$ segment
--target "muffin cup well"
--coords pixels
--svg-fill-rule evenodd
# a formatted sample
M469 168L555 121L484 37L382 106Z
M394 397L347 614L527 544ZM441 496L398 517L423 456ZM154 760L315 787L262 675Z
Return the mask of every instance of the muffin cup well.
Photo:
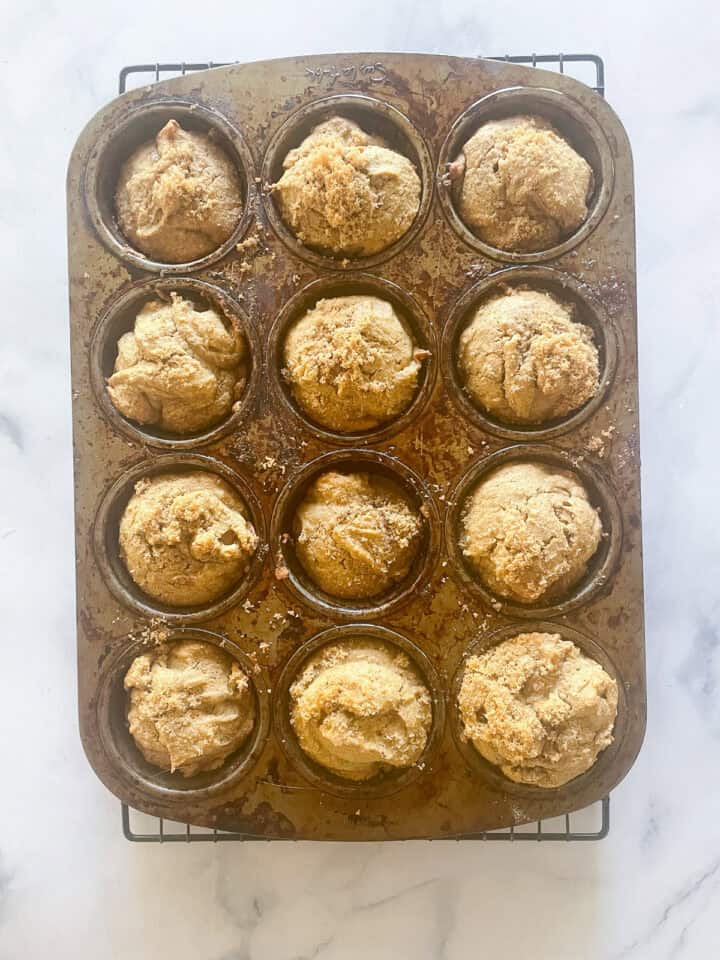
M268 737L270 718L267 677L234 642L218 634L195 628L168 629L167 644L190 639L216 645L237 661L249 680L255 703L255 720L253 728L244 742L218 769L186 778L182 774L166 772L146 761L129 732L127 720L128 696L123 685L124 678L134 659L153 648L152 641L138 640L122 646L108 660L99 679L96 706L97 726L105 753L120 774L128 783L154 798L169 801L201 800L226 790L249 773L263 750Z
M324 792L343 797L366 799L387 796L398 792L422 776L430 765L443 735L445 720L445 703L439 675L426 654L405 636L385 627L364 623L353 623L329 628L316 635L304 644L290 657L282 671L273 695L272 709L277 739L287 757L305 779ZM290 719L290 687L310 657L327 644L364 638L380 641L403 650L411 659L431 694L432 722L425 748L419 760L410 767L384 773L365 781L354 781L338 776L311 759L300 746Z
M246 314L237 302L222 288L202 280L184 277L175 279L168 278L144 281L134 284L113 301L98 322L92 335L90 346L90 376L96 398L105 416L118 431L131 439L153 446L170 450L184 450L210 443L236 429L246 416L256 392L258 373L262 363L260 349L256 333ZM229 323L236 325L243 335L247 353L245 364L245 385L241 396L222 420L205 430L186 435L172 434L153 425L143 425L126 418L113 404L107 389L107 380L113 373L118 341L123 334L133 329L136 316L145 304L158 296L169 297L170 292L176 292L200 305L213 305Z
M159 617L168 622L198 623L223 613L245 597L259 576L268 550L266 529L262 508L250 485L222 462L203 455L164 455L149 461L143 461L121 474L105 493L97 511L93 527L93 543L96 559L108 587L119 602L143 615ZM133 494L137 481L143 478L177 473L208 472L221 477L236 491L246 508L247 515L260 540L244 575L231 590L214 602L197 606L177 607L166 605L144 593L132 579L121 556L119 542L119 525L128 502Z
M521 624L511 624L471 643L463 655L450 684L448 709L451 729L455 743L470 769L501 793L509 793L518 797L541 799L560 791L570 799L585 788L591 779L601 777L612 768L616 754L620 750L627 728L627 706L625 688L620 672L604 646L565 623L536 620ZM484 758L464 734L464 725L459 711L458 700L467 661L470 657L481 654L502 642L518 635L532 632L558 634L562 639L571 641L586 655L600 664L617 683L618 695L617 714L613 730L613 742L600 753L591 769L558 787L548 788L517 782L504 775L500 768Z
M309 461L294 477L288 480L275 505L271 523L271 542L277 577L303 602L324 613L346 618L376 618L401 605L420 591L427 582L438 555L440 544L440 522L437 508L424 482L407 466L391 456L375 451L353 449L328 453ZM346 472L366 472L378 474L395 482L405 493L423 519L421 541L416 558L407 576L393 588L377 597L355 601L331 596L320 589L304 570L295 553L293 523L296 511L311 483L321 474L331 470Z
M214 108L187 99L167 98L147 102L129 112L123 122L109 129L99 139L87 164L85 201L90 218L102 243L127 265L147 271L167 275L199 270L214 263L231 251L245 233L254 215L256 193L252 155L242 135L232 123ZM225 242L212 252L198 259L181 263L167 263L154 260L133 247L120 229L115 212L115 194L121 167L135 149L152 139L171 118L177 120L184 129L211 135L234 162L241 182L243 201L243 211L234 230Z
M464 587L484 601L489 606L506 616L527 619L557 617L588 603L608 586L618 563L622 547L622 525L620 509L615 495L608 482L596 468L585 461L577 462L573 454L561 449L539 444L523 444L504 448L477 462L462 476L449 498L445 524L446 544L452 567ZM563 597L526 604L500 596L486 586L479 574L463 554L460 543L463 532L462 520L468 498L480 482L498 467L517 462L540 462L555 468L573 473L584 486L592 505L599 510L603 533L598 549L588 563L586 575Z
M438 349L432 324L416 300L396 284L382 278L367 274L352 274L346 276L314 280L299 291L285 304L275 320L270 335L268 352L270 371L275 393L281 404L301 421L309 431L323 441L335 444L375 443L397 433L421 414L433 391L438 363ZM284 341L293 324L322 299L363 294L379 297L391 303L418 348L427 350L430 354L421 364L415 396L406 410L393 419L369 430L353 432L334 431L315 422L295 400L291 386L282 374Z
M432 164L429 151L423 139L411 121L395 107L385 101L361 94L340 94L312 101L291 114L273 136L266 151L262 169L263 197L267 214L275 232L292 253L312 266L339 271L350 265L355 269L363 269L386 261L408 245L421 229L431 205L433 185ZM386 248L370 256L350 257L314 249L301 243L285 223L269 187L280 179L283 171L282 164L288 153L302 142L318 124L338 115L356 122L366 133L382 136L393 150L405 156L412 162L421 181L421 191L419 209L413 222L405 234Z
M598 224L607 210L614 184L614 163L609 143L599 124L579 102L563 92L542 87L513 87L493 92L472 104L454 122L441 148L437 171L438 192L442 208L450 224L461 239L474 249L495 260L520 263L535 263L557 257L572 249L584 240ZM448 173L449 164L457 158L466 142L486 122L520 115L540 116L549 121L561 135L591 165L595 185L588 205L588 216L573 233L549 249L531 252L518 252L498 249L480 239L463 220L459 213Z
M613 326L597 300L574 277L544 266L517 266L499 270L474 285L459 298L453 307L444 328L442 344L442 361L443 377L449 393L465 415L480 428L503 438L514 440L545 440L559 436L577 427L591 416L602 404L615 374L618 352L617 337ZM508 288L527 288L550 293L562 302L569 303L575 307L574 320L592 329L599 356L600 377L597 391L582 407L559 418L535 424L521 424L504 421L484 410L467 390L458 362L458 350L460 336L472 318L474 311L484 302Z

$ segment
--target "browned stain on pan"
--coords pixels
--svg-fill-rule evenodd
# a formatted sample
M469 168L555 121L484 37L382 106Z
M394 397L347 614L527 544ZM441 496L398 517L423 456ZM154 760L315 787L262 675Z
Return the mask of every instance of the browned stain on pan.
M357 840L453 836L554 816L588 805L610 791L631 767L645 732L645 699L638 428L633 180L630 148L624 130L608 105L589 88L567 77L504 63L439 56L374 53L309 57L226 67L141 88L114 101L91 120L76 144L68 175L68 203L77 548L79 703L81 734L89 762L109 789L132 806L156 816L270 837ZM143 765L123 727L121 672L157 624L151 607L134 594L117 564L116 497L124 495L127 479L182 461L188 469L201 462L234 479L257 515L267 543L244 587L210 609L174 612L168 629L208 633L252 669L262 726L247 746L208 782L182 786ZM620 679L622 712L613 749L585 775L556 791L520 790L458 745L453 690L469 646L492 642L498 630L530 628L537 619L583 641ZM354 622L359 633L387 629L432 670L438 725L422 768L399 780L400 789L340 790L302 770L288 736L281 676L286 663L320 632ZM519 612L473 586L452 543L457 506L452 497L500 451L500 461L523 455L517 446L595 478L600 508L610 512L613 542L604 545L602 570L592 570L569 603ZM319 456L342 455L381 463L419 481L418 494L428 501L426 547L433 552L413 591L357 612L314 601L277 575L273 538L279 531L278 512ZM459 391L446 350L460 315L496 283L514 282L512 276L485 279L509 267L550 286L562 284L601 329L608 370L600 402L545 431L515 431L473 415ZM298 305L327 290L364 287L388 291L435 353L417 402L390 428L342 440L316 428L295 411L279 380L276 334ZM230 421L202 436L178 443L123 422L101 397L111 331L124 328L124 306L138 301L153 282L166 289L170 278L182 289L206 294L244 326L252 356L248 395ZM423 178L423 207L409 235L380 257L345 263L304 250L280 228L262 175L332 96L336 107L382 133L413 159ZM454 213L445 164L481 119L513 111L545 113L582 150L595 169L591 223L568 242L524 260L498 253L469 238ZM199 129L213 129L237 158L245 188L246 211L231 244L217 255L166 270L125 248L112 217L113 172L132 144L175 115Z

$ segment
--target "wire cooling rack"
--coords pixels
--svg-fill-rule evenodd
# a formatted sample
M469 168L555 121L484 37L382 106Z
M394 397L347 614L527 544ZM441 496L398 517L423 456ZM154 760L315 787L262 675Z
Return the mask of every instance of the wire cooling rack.
M519 841L598 841L608 836L610 823L610 797L606 797L589 808L547 821L539 821L521 826L454 837L453 840L498 841L514 842ZM122 828L125 838L132 842L143 843L244 842L265 840L265 838L233 832L201 828L140 814L122 803ZM534 54L519 56L504 55L485 58L556 70L562 74L567 74L591 87L601 96L605 95L604 61L596 54ZM129 89L172 77L228 65L223 62L193 62L141 64L125 66L120 70L118 88L121 95Z

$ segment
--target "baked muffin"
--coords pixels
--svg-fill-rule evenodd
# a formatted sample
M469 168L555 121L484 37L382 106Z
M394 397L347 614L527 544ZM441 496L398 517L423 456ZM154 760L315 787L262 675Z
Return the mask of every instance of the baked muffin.
M140 480L124 511L120 524L119 537L121 555L134 582L149 596L171 606L191 606L213 602L229 591L244 575L258 544L257 534L246 516L246 507L232 487L215 474L202 471L185 473L166 473Z
M458 364L467 392L489 414L510 423L535 424L561 417L581 407L597 392L599 383L599 359L591 328L573 320L573 305L561 302L548 293L536 290L514 288L481 304L459 338Z
M171 433L186 435L209 428L228 415L245 387L246 351L244 338L237 328L225 322L221 314L212 305L203 310L173 291L168 301L151 300L142 307L135 320L134 328L119 339L114 372L108 380L108 393L113 404L125 417L140 424L156 426Z
M490 589L500 596L522 603L553 600L562 596L585 575L588 563L598 548L602 534L602 525L597 511L590 502L586 491L574 474L539 462L516 462L501 466L480 482L468 498L462 520L461 548L464 555Z
M403 651L388 644L363 638L326 645L309 659L290 689L290 718L301 748L314 761L340 777L355 781L364 781L387 771L410 767L418 761L426 746L432 721L431 695L413 663Z
M317 125L298 147L289 152L283 162L283 174L272 188L282 218L298 240L310 247L348 257L368 256L387 248L405 234L412 224L419 210L421 189L420 179L410 160L390 148L381 138L368 135L353 121L337 116Z
M483 241L498 249L514 252L531 252L551 248L579 228L588 215L588 202L593 190L593 172L587 161L543 118L531 116L515 116L484 123L465 144L460 155L450 168L460 216L471 230Z
M576 645L557 634L527 633L506 640L479 655L468 658L459 692L458 703L464 736L486 760L497 766L510 780L545 788L559 787L590 769L601 751L612 743L618 702L617 684L597 662L581 652Z
M292 326L286 337L283 349L283 375L289 384L296 401L309 418L327 429L343 432L370 430L399 416L410 406L416 393L421 361L430 354L418 348L391 303L371 295L352 295L321 300Z
M124 685L129 694L128 719L129 731L147 762L164 771L177 772L187 777L216 769L245 742L255 723L255 703L248 678L236 661L213 644L191 640L162 644L135 658L124 679Z
M162 262L175 263L191 261L207 255L223 244L233 232L242 214L243 202L241 181L232 160L209 135L183 129L177 121L169 120L154 139L139 146L122 166L116 190L115 203L119 226L130 243L149 258Z
M294 526L296 556L310 579L322 590L333 597L352 600L370 599L386 592L406 577L418 553L422 528L421 518L397 483L386 477L372 473L344 473L328 470L314 480L296 511Z

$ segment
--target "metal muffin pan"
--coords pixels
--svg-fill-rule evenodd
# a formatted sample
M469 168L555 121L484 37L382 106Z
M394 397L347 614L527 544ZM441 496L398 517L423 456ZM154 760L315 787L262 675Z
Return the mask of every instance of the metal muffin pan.
M632 173L630 149L622 126L602 98L570 78L504 63L439 56L376 54L300 58L218 68L138 89L112 102L90 122L76 144L68 175L68 197L76 496L80 734L89 760L101 780L127 804L153 815L265 837L359 840L454 836L560 815L602 798L628 771L642 742L645 714ZM521 787L482 760L459 736L455 696L466 655L506 635L538 628L538 623L575 641L609 668L621 687L616 739L589 772L556 791ZM404 647L427 680L433 698L433 726L425 757L414 768L364 784L347 783L315 766L298 748L288 719L288 687L307 653L343 636L371 636ZM498 463L520 457L553 462L580 475L601 514L606 535L585 579L568 595L527 607L493 595L473 576L456 545L463 500L481 475ZM470 311L487 295L514 283L534 284L576 304L576 318L593 326L602 361L601 390L584 408L559 422L532 428L493 421L471 404L454 364L454 344ZM590 161L595 178L590 217L579 231L552 250L518 257L484 247L456 218L446 167L481 121L513 112L547 115ZM245 390L231 416L204 434L181 439L128 422L109 403L104 382L112 368L114 343L143 301L173 290L215 305L244 331L250 360ZM287 153L318 122L335 113L355 119L412 159L422 179L421 209L404 238L375 257L342 260L302 246L284 227L269 190ZM339 435L310 421L297 406L282 376L282 337L293 321L321 297L369 291L393 301L419 346L428 350L415 400L397 420L366 433ZM140 476L196 468L219 473L239 491L262 542L242 583L212 606L182 609L162 607L138 591L122 565L117 540L119 517ZM131 741L125 724L122 679L132 658L166 630L220 644L241 662L254 684L259 718L248 742L218 770L190 782L149 768ZM113 178L131 147L153 135L170 117L215 132L238 163L245 196L245 211L231 240L208 257L186 264L158 265L129 248L112 217ZM292 508L319 470L356 468L390 473L422 511L424 544L407 580L373 602L347 603L321 594L293 559Z

